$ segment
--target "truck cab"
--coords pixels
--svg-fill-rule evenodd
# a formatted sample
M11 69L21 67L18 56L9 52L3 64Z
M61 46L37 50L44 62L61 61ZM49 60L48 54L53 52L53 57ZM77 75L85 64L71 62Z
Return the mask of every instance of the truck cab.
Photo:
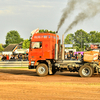
M29 58L29 69L33 69L32 68L36 69L38 65L42 63L48 65L48 61L49 63L53 62L53 61L55 57L55 49L56 39L56 35L52 33L35 33L32 37L31 39L29 51L29 55L28 60ZM57 34L57 42L58 44L59 37Z

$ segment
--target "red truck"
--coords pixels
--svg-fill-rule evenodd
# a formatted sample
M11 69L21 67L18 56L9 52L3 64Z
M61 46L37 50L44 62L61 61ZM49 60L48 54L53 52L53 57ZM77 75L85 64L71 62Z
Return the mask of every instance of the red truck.
M29 51L29 58L28 56L29 62L29 69L36 69L37 74L40 76L45 76L49 74L54 74L58 71L63 71L78 72L81 77L89 77L93 75L95 73L99 73L100 71L100 64L97 59L98 59L98 53L91 52L85 53L85 58L81 61L75 60L71 61L73 60L64 60L64 56L63 58L64 52L64 48L63 44L62 47L60 43L59 36L57 34L49 33L37 33L33 34L33 35L31 39ZM88 60L85 61L84 59L85 59L89 59L87 58L89 57L92 59L88 61ZM92 57L90 57L91 54ZM95 57L95 61L94 59Z

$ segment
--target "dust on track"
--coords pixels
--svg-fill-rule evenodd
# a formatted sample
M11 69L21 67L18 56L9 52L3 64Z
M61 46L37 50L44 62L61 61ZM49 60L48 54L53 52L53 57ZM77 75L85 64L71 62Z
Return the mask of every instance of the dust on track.
M82 78L77 74L79 73L62 72L58 72L54 75L48 75L44 77L40 77L36 74L35 70L23 69L18 68L20 69L15 68L17 69L0 69L0 100L67 100L85 100L83 99L90 100L99 100L100 98L100 75L93 75L92 77L86 78Z

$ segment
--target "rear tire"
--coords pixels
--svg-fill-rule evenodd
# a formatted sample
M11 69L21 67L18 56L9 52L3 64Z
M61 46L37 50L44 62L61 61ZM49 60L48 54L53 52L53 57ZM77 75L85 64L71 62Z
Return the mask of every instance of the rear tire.
M79 75L82 77L91 77L93 73L93 68L87 65L82 65L84 66L80 67L79 71Z
M36 69L37 74L40 76L44 76L48 75L48 68L46 64L39 64Z

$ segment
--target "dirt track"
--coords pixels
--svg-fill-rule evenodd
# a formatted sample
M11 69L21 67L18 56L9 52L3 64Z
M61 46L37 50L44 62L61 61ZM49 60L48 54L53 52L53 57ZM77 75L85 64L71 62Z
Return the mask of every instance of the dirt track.
M37 75L34 70L24 69L0 69L0 100L100 100L100 75L95 75L89 78L82 78L76 73L57 72L55 75L49 75L45 77L41 77L37 76Z

